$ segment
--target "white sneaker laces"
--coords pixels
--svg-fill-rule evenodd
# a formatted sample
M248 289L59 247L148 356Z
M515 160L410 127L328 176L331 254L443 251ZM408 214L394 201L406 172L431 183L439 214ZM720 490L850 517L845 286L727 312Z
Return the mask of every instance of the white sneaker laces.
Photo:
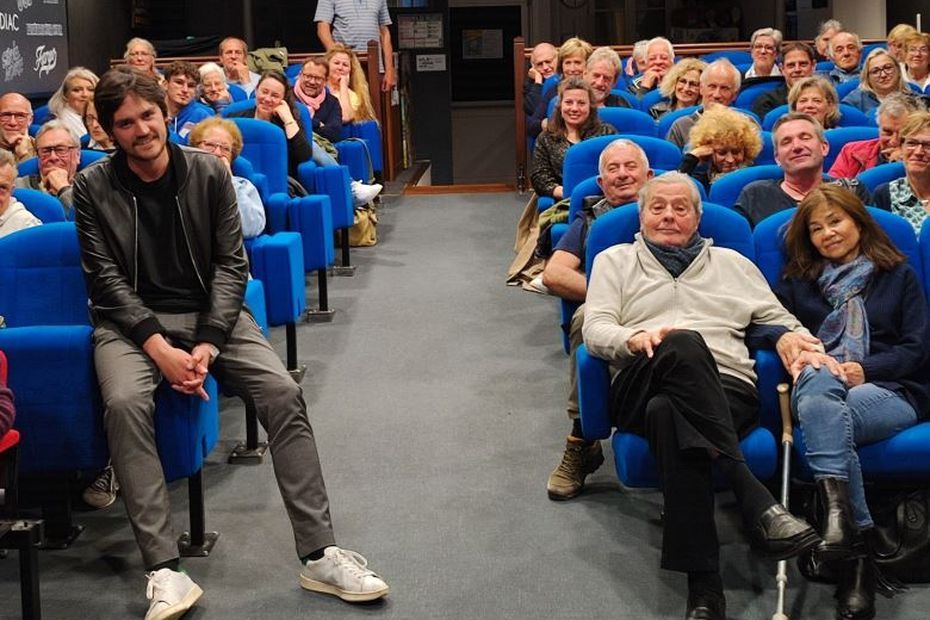
M146 575L148 579L146 590L146 596L149 601L153 600L155 596L155 592L156 588L161 584L159 583L155 583L159 580L156 577L156 572L151 572Z
M344 568L354 576L359 577L374 575L373 571L367 569L367 560L360 554L354 551L337 548L334 556L337 564L340 568Z

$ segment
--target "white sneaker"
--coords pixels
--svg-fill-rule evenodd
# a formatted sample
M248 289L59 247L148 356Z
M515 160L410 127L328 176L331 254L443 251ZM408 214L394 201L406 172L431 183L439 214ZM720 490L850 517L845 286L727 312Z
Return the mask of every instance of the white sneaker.
M369 185L361 183L360 181L353 180L351 183L351 191L356 207L360 207L365 205L372 201L382 191L383 186L377 183Z
M92 484L85 488L82 494L82 499L87 505L96 509L102 509L111 505L115 502L119 489L119 485L112 466L107 466L95 480Z
M543 282L543 278L541 273L528 283L526 288L531 291L545 295L549 295L549 290Z
M144 620L174 620L184 615L197 601L203 593L202 589L184 573L164 568L147 574L148 581L146 595L151 603Z
M308 560L300 575L301 586L305 589L334 595L347 602L362 602L375 600L388 594L389 588L385 582L367 567L367 560L356 552L342 549L336 546L331 546L324 549L324 557L316 561Z

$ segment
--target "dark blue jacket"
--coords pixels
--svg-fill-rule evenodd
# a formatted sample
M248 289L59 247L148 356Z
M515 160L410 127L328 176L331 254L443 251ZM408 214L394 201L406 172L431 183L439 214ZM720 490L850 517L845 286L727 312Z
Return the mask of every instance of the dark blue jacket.
M312 131L325 138L334 144L341 139L342 121L342 114L341 107L337 98L327 91L326 95L318 110L312 114Z

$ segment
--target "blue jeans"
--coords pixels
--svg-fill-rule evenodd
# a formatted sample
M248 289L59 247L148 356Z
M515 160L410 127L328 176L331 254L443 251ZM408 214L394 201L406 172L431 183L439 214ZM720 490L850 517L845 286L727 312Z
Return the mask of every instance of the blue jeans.
M331 155L314 140L311 139L312 149L312 161L320 166L337 166L338 164L337 160Z
M848 481L849 496L856 522L860 529L873 526L873 522L866 503L861 468L855 447L885 439L916 423L917 415L910 403L899 394L871 383L867 383L850 388L823 366L819 371L809 366L801 372L792 394L792 408L800 422L800 427L806 446L806 456L816 480L830 477Z

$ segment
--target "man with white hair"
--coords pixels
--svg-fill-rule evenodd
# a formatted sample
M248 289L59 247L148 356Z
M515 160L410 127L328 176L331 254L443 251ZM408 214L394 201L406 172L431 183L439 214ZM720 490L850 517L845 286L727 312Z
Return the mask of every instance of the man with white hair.
M687 175L671 171L647 182L639 194L640 231L633 242L616 245L600 253L594 261L588 287L583 330L584 343L591 354L609 361L616 371L609 396L612 427L645 436L656 459L664 501L661 567L688 574L687 619L725 620L726 602L719 567L719 547L714 516L714 466L722 474L734 493L752 542L764 555L778 559L791 558L820 542L817 533L806 523L790 514L750 472L738 442L758 423L759 402L755 374L745 339L750 324L771 326L781 332L776 347L782 356L794 360L805 350L823 350L820 344L778 301L756 266L734 250L719 248L697 232L703 209L696 186Z
M839 31L831 37L828 47L828 53L835 66L829 73L829 77L836 83L840 83L860 78L860 68L862 45L859 37L856 33L845 31Z
M750 51L753 62L744 75L744 79L776 77L782 76L777 63L778 52L783 39L781 31L771 28L763 28L754 31L751 37Z
M17 187L39 190L56 197L61 202L66 214L70 214L73 208L72 185L80 160L80 140L63 121L55 119L45 123L38 132L35 139L39 170L37 174L18 178L16 182Z
M642 75L632 81L628 87L630 91L640 97L658 87L662 79L673 65L675 57L674 47L670 41L663 37L655 37L648 42L645 53L645 64Z
M844 30L842 23L835 19L828 19L820 24L818 28L818 33L814 41L817 55L817 61L831 60L829 53L829 45L832 38L836 33Z
M583 78L591 86L595 96L593 103L595 107L630 107L629 103L623 98L611 92L616 84L622 68L620 59L617 53L609 47L599 47L593 51L587 60Z
M17 175L16 162L12 154L8 151L0 149L0 237L4 237L14 232L43 223L31 213L19 202L12 195L14 187L14 181Z
M710 63L701 74L700 81L701 107L693 113L679 118L673 122L665 139L683 149L689 142L689 136L691 129L700 118L704 110L716 105L729 106L734 102L740 90L741 78L739 70L728 60L723 57Z
M527 117L531 117L538 105L542 94L542 86L544 81L556 72L558 49L549 42L541 42L534 47L530 56L530 67L524 85L524 112Z
M587 285L585 273L585 245L590 226L596 218L618 206L633 202L644 183L653 176L646 154L637 144L627 139L619 138L609 143L600 154L597 182L603 193L603 199L585 205L556 246L546 265L542 278L550 293L572 302L583 302L572 316L570 325L562 327L568 329L570 346L569 355L569 391L567 411L573 427L566 440L566 447L560 463L550 475L547 484L548 497L554 500L566 500L577 496L583 488L586 476L596 470L604 460L600 443L586 441L580 428L575 353L582 340L581 334Z
M8 92L0 95L0 150L7 150L13 154L17 163L35 156L35 148L33 139L28 135L28 129L33 119L33 112L31 104L27 98L18 92Z

